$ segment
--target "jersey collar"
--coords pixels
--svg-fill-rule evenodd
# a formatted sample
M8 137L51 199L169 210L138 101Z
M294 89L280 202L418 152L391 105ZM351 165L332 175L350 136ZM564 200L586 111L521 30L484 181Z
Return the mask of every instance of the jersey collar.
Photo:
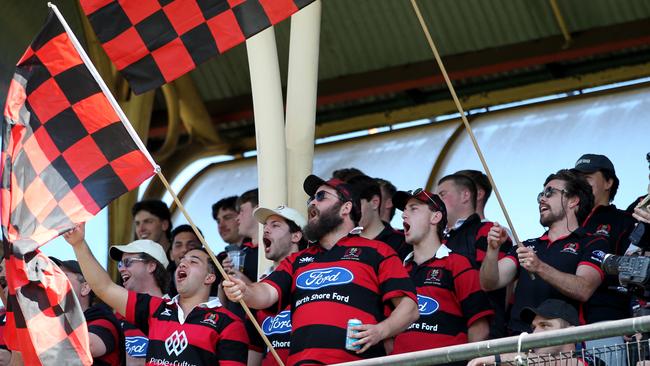
M445 244L441 244L434 256L435 259L442 259L449 256L449 255L452 251ZM414 253L412 250L406 257L403 262L404 265L408 264L409 262L413 261Z
M179 295L177 295L167 301L167 305L173 305L175 304L177 308L178 320L180 324L184 324L186 317L184 313L182 308L178 302L179 298ZM204 302L197 305L197 307L202 308L214 308L221 307L222 305L218 297L210 297L207 302Z

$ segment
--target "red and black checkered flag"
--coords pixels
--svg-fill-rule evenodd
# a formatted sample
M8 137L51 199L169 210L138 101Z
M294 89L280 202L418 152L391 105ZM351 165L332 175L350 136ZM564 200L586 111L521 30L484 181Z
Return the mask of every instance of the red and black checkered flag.
M315 0L81 0L81 4L108 56L129 82L133 91L137 94L153 89L173 80L192 70L212 56L221 54L263 30L285 19Z
M57 17L51 11L46 24L19 61L8 93L2 129L2 182L0 188L2 229L7 242L5 254L9 292L7 322L5 337L9 348L21 351L26 364L91 364L87 331L83 314L66 277L49 259L38 250L39 246L92 217L112 200L137 187L154 173L154 168L148 157L136 144L85 65Z

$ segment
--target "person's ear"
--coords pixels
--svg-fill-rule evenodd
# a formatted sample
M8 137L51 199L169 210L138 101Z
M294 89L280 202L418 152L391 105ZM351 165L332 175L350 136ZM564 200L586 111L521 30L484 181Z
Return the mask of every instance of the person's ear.
M299 244L300 240L302 239L303 235L301 231L296 231L298 232L291 233L290 238L291 236L291 243L295 244Z
M380 204L381 204L381 200L380 196L376 195L374 195L369 202L373 210L379 210Z
M340 213L342 216L345 215L350 215L352 208L352 202L350 201L348 201L341 205Z
M213 273L208 273L205 278L204 284L209 285L210 285L216 281L216 275Z
M165 232L169 229L170 225L170 222L167 220L162 220L162 222L161 226L163 231Z
M443 216L441 212L439 211L433 211L430 218L430 224L434 225L438 225L441 221Z

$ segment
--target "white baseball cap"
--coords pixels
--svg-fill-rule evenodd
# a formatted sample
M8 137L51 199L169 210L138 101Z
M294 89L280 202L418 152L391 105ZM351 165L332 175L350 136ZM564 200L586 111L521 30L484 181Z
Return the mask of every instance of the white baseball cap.
M167 268L169 264L166 254L162 246L157 242L147 239L143 239L134 241L126 245L111 246L109 252L111 258L117 261L121 261L123 253L145 253L151 256L164 266L164 268Z
M261 224L265 224L266 220L273 215L277 215L285 219L293 222L297 225L302 229L306 224L307 222L303 215L296 210L286 206L281 205L273 209L258 207L253 213L253 215L257 221Z

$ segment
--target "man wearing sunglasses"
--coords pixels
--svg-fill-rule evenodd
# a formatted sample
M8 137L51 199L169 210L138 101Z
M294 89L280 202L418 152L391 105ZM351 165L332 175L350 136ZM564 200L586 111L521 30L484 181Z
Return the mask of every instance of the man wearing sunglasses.
M72 246L85 278L95 294L103 301L146 334L149 339L146 354L145 363L149 365L211 365L226 361L231 365L242 365L246 364L248 339L243 323L238 317L221 307L218 299L210 300L209 296L212 285L216 280L215 267L206 251L202 248L189 250L180 261L175 273L176 286L179 294L171 299L130 291L113 283L107 273L96 260L84 238L86 229L82 223L63 235L65 240ZM130 268L130 272L141 271L154 271L153 266L139 254L143 244L158 245L149 241L143 242L137 241L126 246L111 248L111 256L121 252L121 268ZM164 253L161 248L154 251L156 261L164 261ZM132 282L130 277L125 280L125 285L130 286Z
M407 257L404 264L417 288L419 311L419 319L406 330L395 338L394 353L403 353L484 340L489 336L489 319L494 313L486 295L481 289L477 270L465 256L453 252L440 240L447 221L445 205L438 195L419 189L412 192L398 191L392 199L397 208L403 211L404 229L407 243L411 245L413 250Z
M326 181L314 175L310 175L304 180L303 188L310 197L308 222L303 232L312 243L310 247L292 255L282 261L276 270L260 282L249 285L238 279L222 282L227 295L233 301L244 299L249 306L260 309L274 306L279 311L291 305L292 334L288 364L330 364L380 356L386 354L383 342L407 328L418 317L415 289L394 250L384 243L359 237L357 225L361 215L358 193L348 184L336 178ZM350 328L359 332L351 336L359 340L351 344L359 350L348 350L345 346L347 324L349 319L359 319L363 325Z
M505 258L498 260L498 250L508 237L505 229L497 224L493 226L488 235L488 249L480 270L481 286L486 290L502 288L518 278L508 327L513 334L531 330L528 324L518 317L524 307L536 307L548 298L556 298L565 301L579 309L592 295L605 276L600 266L608 249L607 240L600 236L588 235L580 226L592 209L594 200L591 188L583 177L569 170L561 170L545 179L544 189L537 197L541 225L549 229L541 237L524 241L522 247L514 247Z

